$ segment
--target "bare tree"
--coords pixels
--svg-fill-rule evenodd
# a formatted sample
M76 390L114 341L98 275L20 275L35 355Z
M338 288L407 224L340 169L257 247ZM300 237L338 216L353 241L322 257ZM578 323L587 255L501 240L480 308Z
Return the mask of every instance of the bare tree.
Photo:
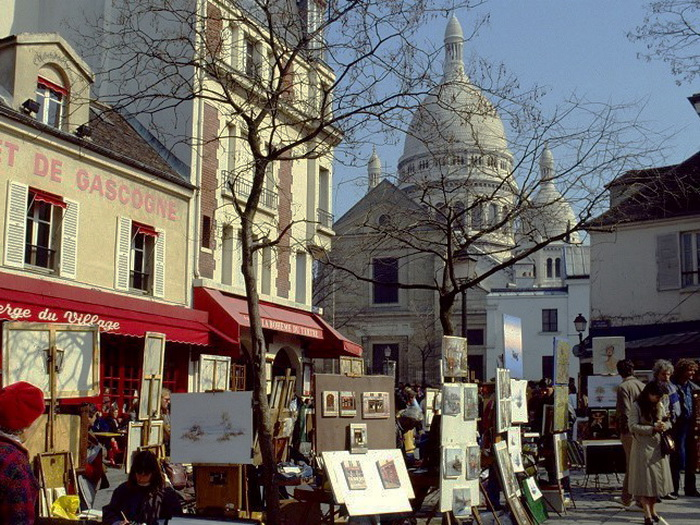
M648 11L641 25L627 35L631 40L641 42L645 45L646 51L638 54L647 60L659 59L669 64L673 75L678 78L677 83L692 82L700 73L700 4L695 0L658 0L648 4Z

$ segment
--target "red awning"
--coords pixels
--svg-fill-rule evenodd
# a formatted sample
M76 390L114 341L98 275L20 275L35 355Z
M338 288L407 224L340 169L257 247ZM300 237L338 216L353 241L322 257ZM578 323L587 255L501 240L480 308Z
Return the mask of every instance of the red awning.
M30 188L30 192L34 194L34 200L37 201L45 202L51 205L63 208L67 208L67 205L64 200L61 196L38 189L34 188Z
M159 236L159 233L151 226L144 224L133 221L131 226L136 228L136 233L156 238Z
M264 302L260 302L260 311L263 328L299 336L308 340L308 347L313 357L333 357L339 355L361 355L362 348L346 339L323 320L309 312ZM247 303L243 298L228 295L216 290L197 286L194 290L194 308L208 311L211 324L233 339L240 341L241 327L246 328L250 327Z
M53 322L88 325L98 325L103 332L142 337L149 331L165 333L167 340L198 345L210 345L213 333L228 343L238 344L228 336L211 330L207 313L182 306L169 305L143 299L128 297L112 293L23 276L0 273L0 319L30 322Z

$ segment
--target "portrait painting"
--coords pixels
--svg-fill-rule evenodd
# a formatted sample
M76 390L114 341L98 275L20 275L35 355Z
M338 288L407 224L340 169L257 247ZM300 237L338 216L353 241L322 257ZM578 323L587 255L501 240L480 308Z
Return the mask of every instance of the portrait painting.
M481 449L479 445L469 445L466 449L466 479L478 479L481 473Z
M471 500L471 488L467 487L454 487L452 494L452 511L455 517L460 518L465 518L471 516L471 509L472 505Z
M380 479L384 488L386 490L400 488L401 484L397 469L393 459L384 459L376 462Z
M527 397L526 393L527 391L527 380L511 379L511 394L512 416L512 423L528 423Z
M602 437L606 435L609 427L608 414L608 410L604 409L590 409L589 430L594 437Z
M356 403L356 397L354 391L340 391L339 394L339 413L341 417L353 417L357 414Z
M322 394L322 417L334 417L338 416L338 391L323 391Z
M341 463L342 468L349 490L363 490L367 488L367 485L362 466L360 461L350 460L346 460Z
M385 419L389 417L390 408L389 393L387 392L363 392L362 395L362 417L368 419Z
M475 420L478 418L479 412L478 385L470 383L463 385L464 395L464 420Z
M461 390L462 392L461 384L457 383L453 384L443 384L442 405L442 416L453 415L457 415L461 413L460 406L461 408Z
M464 471L465 453L465 449L458 447L445 447L443 450L443 475L445 479L454 479L462 476Z
M354 454L361 453L366 453L368 449L367 429L367 425L363 423L354 423L349 425L349 430L350 452Z
M443 371L444 377L468 377L467 350L467 338L452 336L443 336L442 343L442 351Z
M625 359L625 337L593 337L592 343L593 373L597 375L617 375L617 362Z

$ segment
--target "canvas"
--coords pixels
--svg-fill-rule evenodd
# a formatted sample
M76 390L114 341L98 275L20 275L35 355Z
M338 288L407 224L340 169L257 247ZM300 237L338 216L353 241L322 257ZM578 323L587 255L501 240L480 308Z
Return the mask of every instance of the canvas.
M481 472L481 449L479 445L469 445L466 449L466 479L479 479Z
M390 406L389 393L387 392L362 392L362 414L363 418L372 419L384 419L389 417Z
M443 384L442 403L442 416L457 415L461 413L460 406L461 408L461 384L456 383L454 384Z
M506 432L511 425L512 420L511 413L511 403L510 399L506 399L498 401L497 408L497 429L496 429L498 433Z
M609 426L609 417L608 410L604 409L590 409L589 427L589 431L593 436L602 437L607 433Z
M569 464L566 433L555 433L554 436L555 475L559 480L569 475Z
M443 450L443 476L448 479L461 477L464 471L465 455L465 451L463 448L455 447L445 447Z
M532 522L526 510L519 497L515 496L508 499L508 505L511 511L513 517L517 525L532 525Z
M567 385L556 385L554 388L554 398L553 431L556 432L562 432L567 430L569 426L568 394L569 390Z
M625 359L625 337L594 337L592 341L593 374L600 375L617 375L617 362Z
M445 377L468 377L467 350L467 342L466 338L451 336L443 336L442 343L442 353L443 373Z
M334 417L338 416L338 391L322 391L322 399L323 403L322 408L322 417Z
M312 396L311 384L311 380L312 366L309 364L305 364L303 372L302 389L302 396Z
M171 394L171 458L173 462L180 463L231 464L251 464L253 444L252 415L252 391L235 392Z
M496 460L501 478L504 495L508 498L515 496L519 496L520 491L512 464L512 459L509 453L506 441L501 441L494 444Z
M554 409L553 405L544 405L543 409L543 413L541 433L543 435L553 434L553 429Z
M132 458L142 444L142 439L145 422L129 422L127 429L127 439L126 448L124 456L124 467L126 472L129 472ZM164 439L163 426L163 420L158 421L151 421L151 425L149 437L146 443L147 446L153 446L162 444Z
M511 379L511 407L512 423L528 423L527 394L527 380L523 380Z
M380 479L385 490L401 488L401 484L396 465L393 459L378 460L376 463Z
M427 430L429 430L431 425L432 419L436 412L439 412L439 405L436 405L439 399L438 395L440 390L432 388L426 388L425 393L424 427Z
M590 408L602 408L615 407L617 402L617 390L623 379L619 376L588 376L588 403Z
M504 357L504 368L509 369L512 377L519 379L523 377L522 335L521 319L520 318L504 314L503 319Z
M198 392L217 391L230 390L231 356L222 356L201 354L200 358Z
M567 340L559 338L554 338L554 377L552 378L555 385L568 385L570 358L572 354L570 346Z
M363 490L367 488L367 485L362 467L360 461L346 460L341 463L344 475L349 489L352 490Z
M512 427L507 430L508 445L508 449L512 459L513 467L514 472L524 472L524 466L522 456L522 445L521 432L519 427Z
M614 409L608 411L608 426L609 432L611 436L619 437L617 411Z
M496 370L496 394L498 400L510 399L511 395L510 375L510 371L505 369L500 368Z
M472 504L471 501L471 489L468 487L454 487L452 494L452 511L455 517L460 518L465 518L470 516Z
M464 396L464 416L465 420L477 420L479 413L478 388L476 384L463 384Z
M339 393L340 413L339 411L341 417L354 417L357 412L355 391L341 391Z
M349 425L349 430L350 452L354 454L359 453L366 453L368 449L367 429L367 425L363 423L354 423Z

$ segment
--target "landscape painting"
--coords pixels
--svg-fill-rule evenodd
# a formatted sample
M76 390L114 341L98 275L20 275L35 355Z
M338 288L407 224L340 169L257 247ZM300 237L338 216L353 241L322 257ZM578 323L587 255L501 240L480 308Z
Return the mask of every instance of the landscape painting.
M461 400L461 384L443 384L442 403L442 414L443 416L460 414Z
M464 384L464 416L465 420L475 420L479 417L478 409L479 411L478 389L477 384Z
M443 373L445 377L468 377L467 352L467 338L451 336L443 336L442 347Z

